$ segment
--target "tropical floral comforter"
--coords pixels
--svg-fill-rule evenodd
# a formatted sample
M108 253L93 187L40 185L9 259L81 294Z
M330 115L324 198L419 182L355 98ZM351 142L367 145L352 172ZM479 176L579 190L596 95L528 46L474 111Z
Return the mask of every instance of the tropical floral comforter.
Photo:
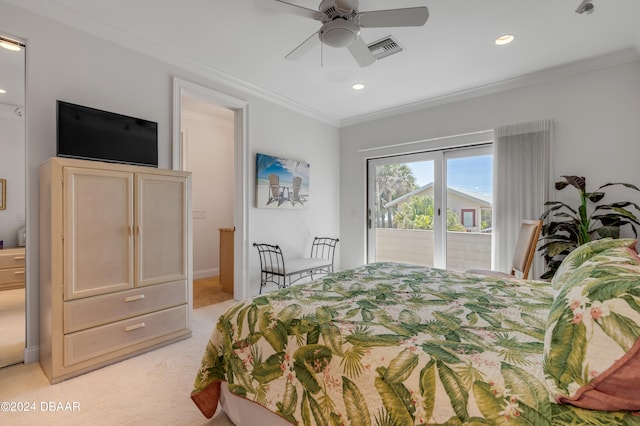
M555 404L545 385L542 364L545 326L554 291L544 282L492 278L404 264L376 263L337 273L312 283L294 286L232 305L220 318L207 346L191 397L206 416L211 417L216 409L221 381L227 381L231 393L256 402L294 425L382 425L465 424L590 425L639 424L640 420L626 413L593 411Z

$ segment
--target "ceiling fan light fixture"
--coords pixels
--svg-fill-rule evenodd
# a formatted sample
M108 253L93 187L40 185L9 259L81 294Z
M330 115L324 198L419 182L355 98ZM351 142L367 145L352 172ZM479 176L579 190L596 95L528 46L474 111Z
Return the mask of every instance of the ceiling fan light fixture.
M342 19L338 19L324 24L319 34L322 41L329 46L340 48L349 46L356 40L360 33L360 27L353 22Z
M500 36L495 40L495 44L500 46L510 44L515 38L516 37L512 34L505 34Z

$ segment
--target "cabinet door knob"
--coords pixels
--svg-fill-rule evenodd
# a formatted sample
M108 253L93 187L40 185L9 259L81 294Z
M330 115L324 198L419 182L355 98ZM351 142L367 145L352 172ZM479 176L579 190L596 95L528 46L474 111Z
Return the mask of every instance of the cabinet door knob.
M125 298L124 301L126 302L130 302L140 300L145 298L144 294L138 294L140 295L130 296Z
M143 322L141 323L140 323L128 326L125 329L126 332L132 331L137 329L145 327L147 325Z

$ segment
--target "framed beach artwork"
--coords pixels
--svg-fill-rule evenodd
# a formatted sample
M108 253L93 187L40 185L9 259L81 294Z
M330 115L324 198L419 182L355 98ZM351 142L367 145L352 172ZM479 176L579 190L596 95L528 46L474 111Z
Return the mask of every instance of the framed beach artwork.
M307 162L282 158L258 153L256 157L256 207L274 209L303 209L307 207L309 202L309 172L310 166Z

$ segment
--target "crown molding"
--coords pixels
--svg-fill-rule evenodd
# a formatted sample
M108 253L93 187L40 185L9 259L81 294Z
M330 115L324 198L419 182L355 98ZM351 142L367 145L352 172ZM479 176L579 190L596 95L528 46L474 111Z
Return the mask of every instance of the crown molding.
M640 47L627 49L555 67L481 86L473 87L463 90L424 99L340 120L341 128L427 109L443 105L528 86L560 79L613 66L640 60Z
M166 48L150 40L144 39L87 15L82 14L53 0L2 0L14 6L101 38L128 49L164 62L220 84L229 90L234 90L246 95L254 96L321 122L340 128L426 109L540 83L546 82L629 62L640 60L640 40L634 46L627 49L583 60L488 84L426 98L355 116L339 118L332 116L286 97L239 79L198 61L188 58L177 52Z
M240 92L241 94L254 96L303 115L336 127L340 125L340 120L336 117L331 116L286 97L234 77L203 63L184 56L180 53L169 49L151 40L145 39L116 27L110 24L67 7L53 0L46 1L36 0L3 0L14 6L38 15L46 19L52 20L72 28L95 36L127 49L169 64L220 84L226 88ZM175 75L180 78L184 76Z

